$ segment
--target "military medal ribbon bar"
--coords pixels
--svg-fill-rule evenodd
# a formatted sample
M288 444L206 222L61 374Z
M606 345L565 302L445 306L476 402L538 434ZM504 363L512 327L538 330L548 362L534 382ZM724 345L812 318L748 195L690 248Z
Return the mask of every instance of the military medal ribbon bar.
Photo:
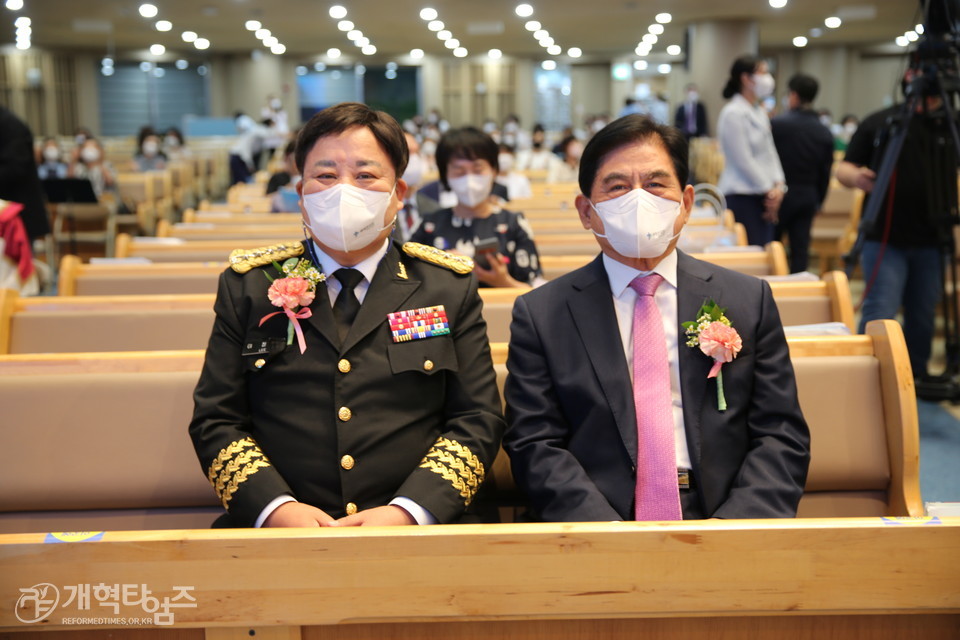
M393 312L387 315L393 340L396 343L450 334L449 324L444 306L439 305L430 307Z

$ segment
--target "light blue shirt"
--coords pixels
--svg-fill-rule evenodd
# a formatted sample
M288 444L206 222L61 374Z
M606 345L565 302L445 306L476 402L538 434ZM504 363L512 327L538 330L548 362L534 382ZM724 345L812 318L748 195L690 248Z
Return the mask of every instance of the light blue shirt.
M771 132L770 119L762 108L753 105L738 92L720 111L717 129L721 152L724 156L724 168L717 185L724 195L765 194L777 184L784 182L784 175Z

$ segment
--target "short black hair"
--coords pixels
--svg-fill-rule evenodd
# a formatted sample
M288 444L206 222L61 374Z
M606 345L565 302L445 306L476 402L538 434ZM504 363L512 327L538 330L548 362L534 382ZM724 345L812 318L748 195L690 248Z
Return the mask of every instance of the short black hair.
M731 67L730 75L723 90L723 98L728 99L741 92L741 77L743 73L755 73L763 59L753 55L747 54L736 59Z
M797 73L792 76L788 82L788 89L796 94L802 104L811 104L814 100L818 92L819 84L816 79L809 75L801 73Z
M672 161L681 189L687 182L689 173L687 140L680 130L671 126L658 124L646 115L632 114L615 120L596 133L587 144L580 159L578 182L582 194L589 198L598 168L605 157L610 153L628 144L648 141L652 139L659 141L667 151Z
M326 108L316 113L303 127L297 137L295 156L296 165L302 174L305 167L306 157L320 138L335 134L339 134L354 127L364 127L370 130L379 144L390 160L398 180L402 175L409 160L409 152L404 133L398 122L390 115L385 112L375 110L362 103L344 102Z
M455 159L478 160L485 160L493 167L494 174L499 172L498 156L499 152L498 146L491 136L474 127L464 127L447 131L440 139L437 145L435 156L441 183L446 190L451 189L447 180L447 170L449 162Z

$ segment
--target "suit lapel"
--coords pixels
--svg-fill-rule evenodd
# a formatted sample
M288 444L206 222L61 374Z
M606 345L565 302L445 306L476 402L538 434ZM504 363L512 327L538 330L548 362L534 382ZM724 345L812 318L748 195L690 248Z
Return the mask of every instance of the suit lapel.
M341 353L346 352L371 332L387 321L387 314L397 310L420 286L420 280L406 279L399 277L400 255L392 243L386 254L379 264L363 302L341 348Z
M575 294L566 301L571 314L608 404L612 412L623 441L632 461L636 466L637 446L637 426L630 375L625 358L608 278L600 255L582 271L572 284Z
M701 456L701 416L708 385L707 376L712 365L712 361L697 348L687 346L681 323L695 320L700 308L707 299L719 300L721 293L718 289L708 286L713 274L706 265L678 250L678 295L679 367L683 406L683 412L688 448L695 471L699 471L699 463Z

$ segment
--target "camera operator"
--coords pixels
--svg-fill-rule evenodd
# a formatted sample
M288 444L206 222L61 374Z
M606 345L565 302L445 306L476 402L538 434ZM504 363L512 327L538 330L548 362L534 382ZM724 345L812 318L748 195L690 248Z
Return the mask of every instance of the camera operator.
M874 225L866 230L860 262L866 287L859 330L861 334L867 322L877 319L893 319L902 306L904 334L915 379L925 379L933 339L936 306L941 293L944 267L941 234L948 211L937 210L936 202L948 202L948 197L936 193L930 185L939 183L937 160L945 145L953 149L942 98L937 95L924 95L918 102L886 194L872 195L876 174L890 137L885 134L904 107L896 105L871 114L864 120L853 136L837 172L838 180L846 186L863 189L871 197L884 197ZM905 93L922 71L912 68L905 73L901 86Z

